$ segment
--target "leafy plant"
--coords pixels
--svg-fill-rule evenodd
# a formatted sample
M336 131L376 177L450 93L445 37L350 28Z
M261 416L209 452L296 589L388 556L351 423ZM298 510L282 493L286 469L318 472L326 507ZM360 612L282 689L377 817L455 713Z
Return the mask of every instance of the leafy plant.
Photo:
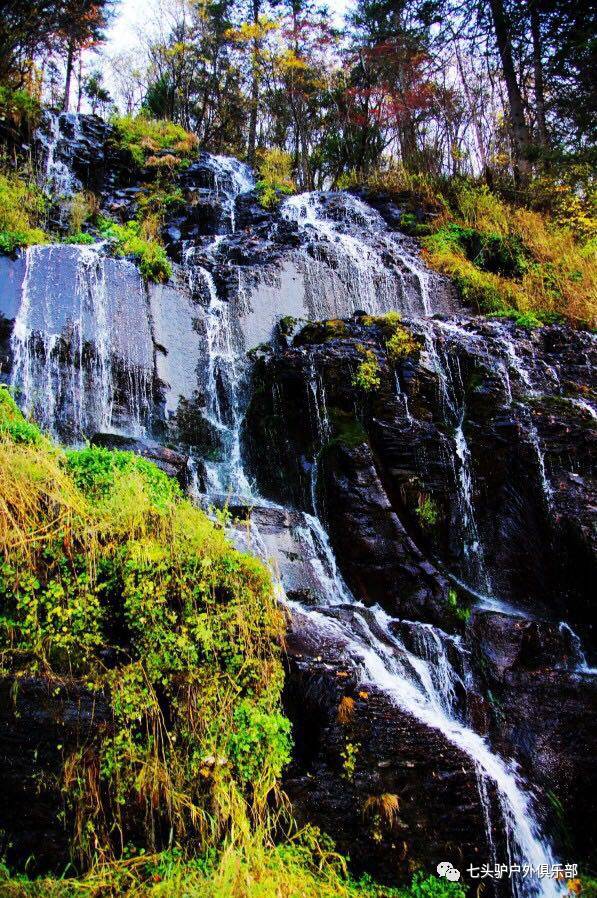
M343 775L346 779L351 780L354 778L358 754L360 749L360 744L357 743L347 742L344 748L341 752L341 756L343 764Z
M95 244L96 240L92 235L84 232L77 232L66 237L63 242L70 245L91 245Z
M102 217L98 225L101 235L114 241L114 253L119 256L133 256L138 263L141 273L147 280L159 282L167 281L172 275L172 267L165 250L156 240L146 238L142 236L142 226L137 220L131 220L121 226Z
M469 621L471 614L470 608L462 606L459 601L458 594L455 589L449 589L447 598L448 606L452 611L457 619L466 624Z
M283 196L296 192L296 186L292 177L292 158L290 154L276 148L259 151L257 166L260 177L256 184L256 188L261 205L267 209L275 208L280 202Z
M31 129L35 127L39 121L41 114L41 106L39 100L25 89L14 89L6 85L0 85L0 121L10 123L13 127L18 128L25 124Z
M437 524L439 517L439 511L436 501L431 497L426 495L419 497L418 505L415 511L422 525L426 528L432 528Z
M41 226L46 207L45 197L32 180L26 180L14 174L0 174L0 251L11 255L19 248L47 242L48 238Z
M368 393L377 391L381 387L380 367L375 353L371 350L359 344L357 348L360 355L361 359L353 376L352 381L353 385L364 392Z

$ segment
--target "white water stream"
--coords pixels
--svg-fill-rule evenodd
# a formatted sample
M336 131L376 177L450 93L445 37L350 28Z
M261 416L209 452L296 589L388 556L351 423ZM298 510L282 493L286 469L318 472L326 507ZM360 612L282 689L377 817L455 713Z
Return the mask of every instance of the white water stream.
M494 832L502 827L491 809L490 794L497 794L511 862L536 866L555 862L549 841L541 831L532 794L514 763L496 755L485 740L468 725L458 699L469 677L466 651L459 640L428 624L393 621L381 607L367 608L353 597L340 575L326 532L316 515L303 514L296 535L309 554L314 575L320 586L314 607L291 602L285 597L283 577L279 585L281 598L301 624L315 631L321 639L332 639L356 670L361 682L383 691L400 709L441 734L472 761L478 777L480 798L488 823L488 840L491 846ZM14 382L22 405L52 429L67 386L58 369L69 371L73 430L81 435L93 423L97 430L112 426L114 394L111 349L113 341L105 284L105 263L96 250L79 250L75 264L78 305L68 318L70 357L65 369L57 354L64 351L64 320L53 322L54 306L52 292L40 290L38 275L45 254L59 248L41 247L28 250L21 304L13 332ZM308 240L304 255L305 277L314 293L332 289L345 316L356 309L376 313L395 308L424 318L434 309L424 265L394 235L390 235L378 214L353 197L345 198L342 214L329 217L321 194L309 194L287 200L282 214L299 225ZM222 437L223 459L206 462L208 497L234 494L267 511L268 503L255 494L243 466L241 450L242 390L245 360L236 343L229 302L221 298L205 255L215 260L223 235L203 250L204 265L195 264L191 247L185 256L188 278L202 281L206 297L206 417ZM453 382L454 372L438 347L435 331L426 329L427 348L454 431L455 473L460 498L463 535L479 569L484 565L476 527L469 453L464 431L464 411ZM234 233L237 197L254 186L249 170L237 160L211 156L215 187ZM314 369L310 385L310 414L314 416L322 443L329 429L323 387ZM533 878L513 880L515 895L554 898L562 892L555 880ZM267 541L253 520L251 530L253 548L271 561ZM141 389L134 401L130 421L142 428L144 400ZM415 650L407 648L397 625L409 627ZM317 508L316 485L313 478L313 510ZM84 361L92 344L91 363Z

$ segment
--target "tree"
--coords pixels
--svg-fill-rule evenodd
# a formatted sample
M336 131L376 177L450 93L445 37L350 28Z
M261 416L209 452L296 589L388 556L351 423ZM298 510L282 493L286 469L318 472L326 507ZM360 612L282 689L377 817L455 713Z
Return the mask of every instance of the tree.
M77 55L84 50L95 46L103 40L105 28L109 21L114 0L67 0L62 5L62 11L57 34L64 44L66 52L66 72L63 105L64 110L69 111L71 82L74 64Z
M26 72L31 62L40 52L49 51L56 47L56 35L62 22L62 3L58 0L7 0L2 5L0 20L0 81L5 83L10 80L17 86L21 86Z
M105 108L111 101L111 97L108 91L103 84L103 77L101 71L94 71L85 79L84 86L84 91L90 102L92 113L95 115L98 107Z

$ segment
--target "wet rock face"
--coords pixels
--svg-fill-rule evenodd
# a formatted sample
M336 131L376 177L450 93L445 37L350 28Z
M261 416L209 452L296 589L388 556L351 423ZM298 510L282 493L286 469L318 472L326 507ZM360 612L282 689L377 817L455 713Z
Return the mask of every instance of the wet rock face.
M594 566L594 432L590 374L595 348L591 336L556 326L530 334L507 325L471 320L453 322L409 323L420 349L394 363L387 356L385 327L360 317L308 326L285 322L276 350L260 353L255 366L253 395L246 419L246 448L263 494L311 511L314 502L326 525L340 568L357 598L368 604L380 603L392 616L433 623L448 631L462 630L472 661L473 679L464 698L468 720L503 757L516 757L529 782L536 783L544 797L540 813L559 851L590 860L595 842L589 819L595 775L594 679L580 669L583 662L558 621L573 620L590 647ZM295 802L332 828L332 817L351 820L345 789L339 789L326 765L338 746L340 727L333 729L332 703L321 698L322 672L307 661L291 675L307 694L314 689L325 709L309 705L310 719L322 720L317 748L304 749L315 765L318 786L304 773L298 779ZM475 611L468 624L461 609L487 590L524 610L521 616ZM355 386L355 374L366 351L375 356L380 386L367 392ZM371 720L356 716L354 740L371 738ZM457 444L459 429L467 451Z
M529 780L535 783L546 798L545 816L563 853L573 853L589 865L594 864L597 829L592 806L597 786L597 766L595 759L597 744L597 679L585 671L569 632L563 626L498 613L475 611L472 619L469 640L475 659L482 691L488 698L485 707L485 728L501 754L516 756Z
M39 677L18 678L6 677L0 680L0 759L3 799L0 808L0 850L9 863L17 865L31 864L28 873L33 874L64 868L70 859L71 833L62 816L65 799L60 775L63 755L67 755L82 744L91 747L100 734L110 728L110 715L108 705L101 695L91 696L87 688Z
M386 603L393 594L402 596L401 610L421 614L426 602L404 600L430 577L437 585L436 563L478 591L501 595L534 611L571 620L586 630L591 626L588 583L594 575L594 537L590 523L595 505L591 472L595 435L590 406L576 401L590 388L589 367L596 351L591 336L556 326L534 334L496 322L430 322L426 334L416 321L410 326L420 349L392 363L387 354L385 325L358 318L308 327L284 339L278 352L262 354L255 367L253 396L246 419L246 446L263 493L311 510L314 496L328 526L344 572L361 598ZM368 391L355 386L355 373L368 351L374 358L380 385ZM265 445L270 464L260 465ZM421 558L428 559L422 575Z
M288 672L284 698L285 708L292 721L295 744L294 759L283 780L298 822L315 821L333 837L339 849L349 855L355 873L370 872L379 880L392 883L408 879L414 864L432 870L440 860L456 855L470 863L483 863L489 855L475 774L471 760L447 742L441 734L424 726L374 690L358 687L354 672L341 657L341 647L309 633L299 615L293 618L288 644Z

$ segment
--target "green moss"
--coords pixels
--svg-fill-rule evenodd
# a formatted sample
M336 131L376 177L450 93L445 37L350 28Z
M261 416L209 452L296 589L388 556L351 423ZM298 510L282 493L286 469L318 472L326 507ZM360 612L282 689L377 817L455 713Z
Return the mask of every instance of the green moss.
M329 418L334 435L328 446L338 444L353 448L368 442L368 436L366 431L361 423L353 413L333 407L329 409Z
M341 319L331 319L315 322L307 322L300 332L300 336L301 342L314 344L327 342L336 339L340 339L346 335L347 331L347 326L345 321Z
M470 608L461 605L459 599L458 594L455 589L450 589L448 592L447 602L450 609L458 620L465 624L469 621L471 614Z

